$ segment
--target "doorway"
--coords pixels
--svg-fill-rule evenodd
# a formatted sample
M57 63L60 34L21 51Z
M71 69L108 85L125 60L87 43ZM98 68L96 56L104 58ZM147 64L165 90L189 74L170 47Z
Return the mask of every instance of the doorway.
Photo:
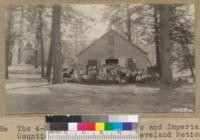
M118 64L119 62L119 60L117 59L106 59L105 62L107 65L114 64Z

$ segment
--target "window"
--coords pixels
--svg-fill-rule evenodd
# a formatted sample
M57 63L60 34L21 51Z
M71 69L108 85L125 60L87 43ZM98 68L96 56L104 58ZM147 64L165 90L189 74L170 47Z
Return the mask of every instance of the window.
M108 41L109 45L114 45L114 36L109 36L109 43Z

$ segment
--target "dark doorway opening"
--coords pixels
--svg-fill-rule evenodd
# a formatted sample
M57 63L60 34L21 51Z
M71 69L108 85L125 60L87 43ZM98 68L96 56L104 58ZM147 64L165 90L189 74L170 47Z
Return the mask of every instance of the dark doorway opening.
M105 62L106 60L106 64L118 64L119 62L119 60L117 59L106 59Z
M86 67L86 74L88 74L88 68L91 66L96 66L97 68L98 64L98 63L96 59L91 59L87 61L89 62L88 63Z

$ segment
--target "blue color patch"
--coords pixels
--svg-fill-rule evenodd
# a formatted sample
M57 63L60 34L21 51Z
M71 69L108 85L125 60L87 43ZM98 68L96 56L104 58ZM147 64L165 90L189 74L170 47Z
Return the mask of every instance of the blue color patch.
M123 123L117 123L119 122L113 124L113 129L116 130L123 130Z

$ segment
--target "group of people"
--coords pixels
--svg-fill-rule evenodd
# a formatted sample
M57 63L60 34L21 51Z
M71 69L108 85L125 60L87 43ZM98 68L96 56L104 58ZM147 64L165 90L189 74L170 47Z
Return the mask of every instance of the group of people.
M106 64L97 68L97 66L94 66L92 65L88 67L88 81L91 82L109 83L126 83L141 82L145 82L146 78L147 80L148 74L143 70L139 70L135 68L134 71L132 68L132 70L118 64Z
M127 67L121 66L118 64L106 64L99 67L98 67L94 65L89 65L87 68L87 73L85 74L84 70L79 70L71 68L63 69L63 78L65 83L65 81L68 82L72 81L75 82L80 82L99 83L143 83L148 83L159 79L159 75L154 73L154 74L149 73L151 72L146 72L145 70L141 69L142 70L137 69L137 67L133 65L132 67Z

